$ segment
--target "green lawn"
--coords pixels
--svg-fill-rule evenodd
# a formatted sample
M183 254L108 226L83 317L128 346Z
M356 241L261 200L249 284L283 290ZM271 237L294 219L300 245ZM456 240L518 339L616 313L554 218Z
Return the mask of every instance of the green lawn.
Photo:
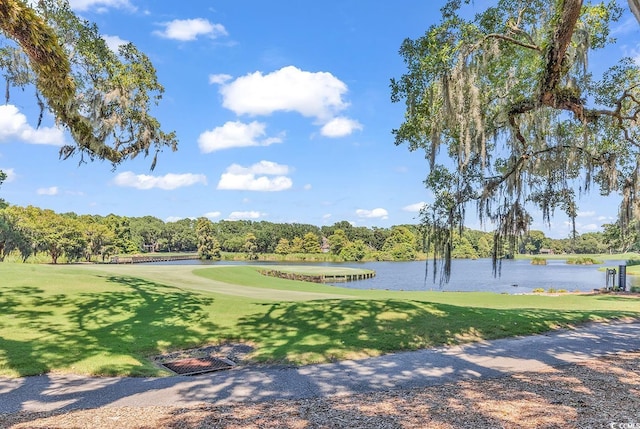
M588 321L640 316L639 299L608 295L594 296L569 295L553 297L545 296L447 292L413 292L358 290L261 276L255 266L222 266L205 268L183 265L47 265L0 263L0 376L21 376L51 372L103 375L167 375L149 361L150 356L172 350L228 341L246 341L257 347L253 359L261 361L301 364L376 355L389 352L541 332Z
M602 261L619 260L640 259L640 254L632 252L620 254L621 253L607 254L609 253L596 254L540 254L536 255L520 254L515 255L515 259L526 259L539 258L555 260L563 260L574 259L582 257L587 257Z

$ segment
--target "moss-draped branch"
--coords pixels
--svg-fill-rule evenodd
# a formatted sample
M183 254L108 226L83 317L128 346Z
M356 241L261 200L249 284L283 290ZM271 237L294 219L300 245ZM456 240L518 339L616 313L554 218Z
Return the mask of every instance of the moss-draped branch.
M639 158L640 68L626 58L613 65L598 82L588 71L588 52L610 44L609 24L619 18L621 12L615 1L592 5L579 0L498 0L497 6L486 9L469 22L457 14L467 1L450 0L445 5L441 22L429 28L422 38L405 40L400 50L409 71L400 78L391 81L392 101L404 100L407 106L405 120L394 132L397 144L408 143L410 150L423 149L429 162L429 175L425 183L435 197L425 214L425 223L433 238L434 250L447 258L452 229L463 227L465 206L475 201L480 219L496 229L495 259L511 251L502 246L514 243L514 237L525 231L532 219L529 212L531 205L540 208L546 221L558 207L573 218L577 212L576 197L596 184L602 193L619 192L623 194L621 213L633 213L639 185L636 180ZM441 173L452 166L456 168L457 178L452 180Z
M122 48L119 56L109 50L94 26L77 18L71 11L66 0L40 0L34 7L21 0L1 0L0 5L0 30L7 39L14 41L28 59L28 71L18 71L20 53L9 45L4 46L1 66L6 69L7 90L12 83L21 86L32 83L38 91L38 104L51 110L57 121L68 129L76 144L63 146L60 153L64 159L78 153L82 158L109 160L114 166L140 154L148 155L151 149L156 148L151 167L155 166L157 153L165 147L177 150L176 134L163 132L158 121L148 113L151 94L156 93L154 100L158 102L164 89L157 82L154 69L147 57L130 44Z

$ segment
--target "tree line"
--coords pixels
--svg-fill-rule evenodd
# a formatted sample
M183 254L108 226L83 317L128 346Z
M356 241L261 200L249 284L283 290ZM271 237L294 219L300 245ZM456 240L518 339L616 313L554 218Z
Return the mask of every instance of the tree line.
M276 223L265 221L235 220L222 220L214 222L207 218L189 219L167 222L152 216L129 217L112 214L106 216L56 212L31 206L23 207L0 202L0 262L10 254L26 262L29 258L44 255L53 263L86 261L108 262L112 256L156 252L198 253L201 258L215 260L227 257L256 260L271 254L281 258L304 259L307 254L325 254L331 261L355 261L370 260L393 261L422 259L433 252L421 225L399 225L388 228L355 226L345 220L329 226L321 226L299 223ZM520 239L516 252L529 254L552 253L595 253L627 251L640 249L639 237L621 237L620 230L613 224L604 226L604 232L585 233L572 239L550 239L541 231L530 231ZM492 255L493 233L465 229L453 238L452 258L486 258Z
M339 222L331 226L319 227L311 224L240 220L222 220L214 222L207 218L184 219L173 222L165 222L153 216L129 217L112 214L106 216L56 212L32 206L23 207L4 203L0 207L0 262L13 253L23 261L40 254L48 255L52 263L90 261L107 262L112 256L153 252L196 252L204 259L220 259L224 253L239 254L248 259L257 259L260 254L314 254L327 253L339 260L361 260L368 258L387 260L413 260L426 251L421 238L420 227L413 225L404 225L387 228L356 227L347 222Z

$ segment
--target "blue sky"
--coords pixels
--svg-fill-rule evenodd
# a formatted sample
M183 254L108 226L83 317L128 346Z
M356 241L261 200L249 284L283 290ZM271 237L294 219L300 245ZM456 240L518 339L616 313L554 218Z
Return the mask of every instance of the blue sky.
M138 216L153 215L165 221L206 216L212 220L243 219L330 225L343 219L359 226L387 226L417 222L419 206L431 200L422 183L427 173L424 155L394 145L391 130L403 122L403 105L390 103L389 80L405 72L398 50L403 38L421 36L429 25L437 21L444 1L400 0L393 2L370 2L350 0L326 0L322 2L237 0L204 1L98 0L71 0L72 7L80 16L95 22L111 47L130 40L150 57L165 88L164 98L154 112L166 131L176 130L179 141L178 152L163 152L154 171L149 170L151 159L138 158L120 165L114 172L106 161L78 165L78 159L58 160L58 148L71 138L55 128L51 119L36 130L37 111L33 93L14 91L9 105L0 106L0 169L10 174L0 190L0 196L12 204L87 214ZM617 198L600 199L593 197L583 200L578 221L580 233L593 230L615 218ZM640 27L626 14L616 31L621 43L613 48L615 56L637 55ZM538 221L532 226L554 237L565 237L570 229L561 216L548 228ZM480 227L470 216L468 225ZM475 1L476 9L486 2ZM590 65L599 65L596 57Z

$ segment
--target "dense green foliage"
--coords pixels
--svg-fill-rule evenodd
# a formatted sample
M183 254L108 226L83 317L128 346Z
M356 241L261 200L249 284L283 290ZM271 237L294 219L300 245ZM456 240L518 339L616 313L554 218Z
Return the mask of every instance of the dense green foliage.
M433 249L428 247L421 228L414 225L402 225L385 228L354 227L349 222L339 222L333 225L320 227L308 224L281 224L264 221L234 221L224 220L213 222L207 218L185 219L173 222L165 222L152 216L136 217L85 215L70 213L61 214L39 208L8 205L0 210L0 262L11 254L13 259L57 262L96 261L109 261L112 256L152 252L197 252L202 259L218 260L231 253L244 259L276 259L268 255L274 255L283 260L313 260L346 261L376 260L383 261L412 260L425 257L433 253ZM553 239L546 237L542 231L531 231L520 239L517 254L573 254L618 253L623 249L617 247L620 242L614 235L603 233L586 233L575 238ZM492 255L491 240L493 234L464 228L461 234L455 233L452 254L452 258L488 258ZM639 241L627 247L640 250Z
M64 159L78 153L81 159L105 159L116 165L129 158L153 153L152 170L155 165L157 153L166 148L176 151L177 141L174 132L163 132L157 119L150 115L151 107L161 99L164 89L157 80L155 68L147 56L130 43L119 47L118 52L113 52L101 36L96 25L80 18L74 14L67 0L43 0L28 2L21 0L3 0L0 5L0 67L6 80L6 99L8 103L11 88L35 87L41 121L43 111L46 107L70 133L76 144L61 147L60 154Z
M493 258L516 251L519 237L529 229L533 213L541 212L543 220L548 221L557 209L575 220L578 210L578 196L595 187L604 195L616 192L622 195L619 227L624 231L617 247L625 247L629 241L626 236L640 196L639 157L640 67L630 58L610 58L610 68L597 77L589 69L588 57L592 51L605 48L613 42L611 27L621 16L621 9L615 1L594 4L576 0L499 0L469 19L468 0L448 0L443 8L440 22L429 27L423 36L405 40L400 51L407 68L405 74L392 81L392 100L406 104L405 120L394 132L397 144L407 144L410 150L423 150L430 165L426 185L436 198L424 212L424 222L435 250L447 261L454 256L456 233L464 224L467 207L475 208L481 221L495 226ZM575 250L582 252L596 243L584 235ZM540 237L530 236L529 251L534 250Z

